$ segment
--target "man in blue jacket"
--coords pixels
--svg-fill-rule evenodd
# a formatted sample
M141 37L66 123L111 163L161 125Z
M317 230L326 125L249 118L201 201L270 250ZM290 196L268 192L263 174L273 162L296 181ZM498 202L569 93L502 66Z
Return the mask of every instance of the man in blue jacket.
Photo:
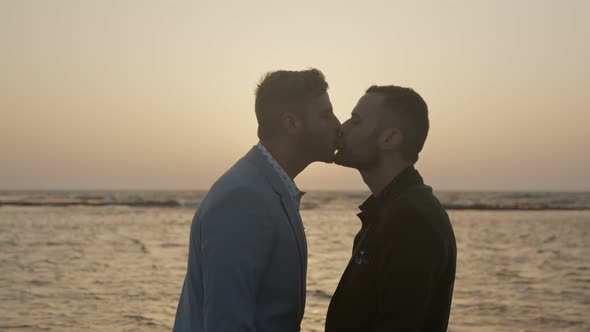
M322 73L314 68L306 71L278 71L267 74L257 87L255 109L258 125L259 143L223 175L210 189L196 213L191 226L187 271L179 301L173 331L177 332L196 331L234 331L280 332L299 331L305 307L307 259L307 246L299 209L302 193L292 180L310 164L316 161L333 163L340 123L334 115L327 91L328 86Z

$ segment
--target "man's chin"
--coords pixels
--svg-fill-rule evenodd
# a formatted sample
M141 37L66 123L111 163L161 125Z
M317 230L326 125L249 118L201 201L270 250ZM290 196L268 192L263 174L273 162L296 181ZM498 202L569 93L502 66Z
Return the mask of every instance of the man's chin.
M349 162L340 152L336 152L336 153L334 156L334 163L337 165L350 168L355 168L356 170L356 167L350 163Z
M316 158L318 159L316 161L325 163L330 164L334 163L336 158L337 150L333 150L328 153L327 153L320 158Z
M332 155L328 155L323 158L317 161L329 164L331 164L335 162L335 157L332 153Z

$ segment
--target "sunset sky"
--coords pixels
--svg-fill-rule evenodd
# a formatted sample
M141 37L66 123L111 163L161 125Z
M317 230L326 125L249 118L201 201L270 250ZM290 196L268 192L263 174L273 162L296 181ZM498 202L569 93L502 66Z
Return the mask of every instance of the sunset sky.
M395 84L414 88L429 104L431 129L417 166L427 183L440 190L590 190L590 1L334 1L124 1L48 1L0 0L0 189L206 189L257 141L253 91L260 77L269 70L318 68L323 71L330 85L329 92L337 117L344 122L366 88L374 84ZM333 165L313 164L295 179L303 190L365 189L358 172Z

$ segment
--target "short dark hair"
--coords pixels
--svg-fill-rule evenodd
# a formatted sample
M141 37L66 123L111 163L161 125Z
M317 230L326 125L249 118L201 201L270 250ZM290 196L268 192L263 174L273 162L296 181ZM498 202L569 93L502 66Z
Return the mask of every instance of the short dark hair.
M311 68L303 71L289 71L281 70L267 73L257 86L255 93L255 110L258 123L258 137L261 139L267 139L277 135L279 131L277 123L281 113L280 111L286 109L296 112L305 107L312 98L319 97L328 91L328 85L322 72L317 69Z
M414 163L418 160L419 153L422 149L428 134L429 127L428 108L426 103L421 96L412 89L392 85L388 86L378 86L374 85L367 89L366 93L377 93L385 96L384 105L399 125L399 129L403 132L404 138L401 151L404 158Z

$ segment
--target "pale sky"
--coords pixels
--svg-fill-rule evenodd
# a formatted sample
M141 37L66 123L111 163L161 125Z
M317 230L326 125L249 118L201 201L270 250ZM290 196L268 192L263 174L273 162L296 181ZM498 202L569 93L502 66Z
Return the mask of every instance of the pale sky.
M278 69L300 70L313 66L323 71L330 85L329 91L337 117L344 122L367 87L374 84L395 84L414 88L429 104L431 129L417 166L428 184L439 190L590 190L590 1L358 1L207 1L48 1L0 0L0 189L207 189L221 174L257 142L254 103L254 86L265 72ZM315 163L295 179L301 189L362 189L366 187L355 170Z

